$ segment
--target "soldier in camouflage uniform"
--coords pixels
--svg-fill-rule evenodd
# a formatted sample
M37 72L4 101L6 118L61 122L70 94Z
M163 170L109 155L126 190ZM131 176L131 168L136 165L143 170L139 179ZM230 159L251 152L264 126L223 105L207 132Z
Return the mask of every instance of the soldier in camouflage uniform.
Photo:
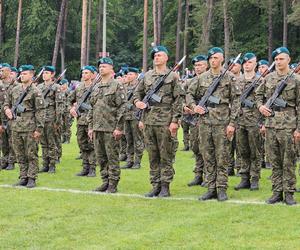
M7 118L3 113L2 116L2 121L1 125L2 135L2 151L1 168L3 169L10 170L14 169L15 160L15 156L12 144L12 140L11 129L9 125L10 122L9 122ZM3 63L0 71L2 86L2 91L1 89L2 95L1 102L3 106L4 100L4 95L3 94L11 92L12 89L15 85L14 81L11 77L11 68L9 64L5 63Z
M174 141L171 137L176 137L178 128L178 123L181 118L182 113L184 93L178 82L178 75L172 71L166 79L163 85L157 93L162 99L160 103L154 103L147 109L147 105L142 101L147 92L151 89L158 78L168 73L167 63L168 59L168 52L166 48L162 46L155 46L151 53L154 65L154 69L147 72L135 91L133 99L136 106L139 109L145 110L143 120L145 127L145 134L150 165L150 181L153 187L153 188L145 197L153 197L157 196L162 197L166 197L170 196L169 186L173 179L174 173L175 173L172 162L174 155L173 151L174 147Z
M276 70L265 77L265 82L259 86L256 92L257 106L260 112L265 116L266 138L266 152L272 167L272 183L273 195L266 202L269 204L280 202L284 200L287 205L292 205L296 204L293 195L296 189L296 183L295 164L296 160L295 143L299 143L300 137L300 127L299 123L300 119L300 80L298 75L294 74L287 81L287 85L278 97L282 99L287 103L286 107L274 106L272 111L264 104L273 94L276 88L280 83L292 71L289 69L290 55L289 50L285 47L280 47L273 51L272 56L275 61ZM274 115L271 114L273 110ZM284 192L285 197L282 196Z
M213 95L221 100L219 104L209 103L207 107L209 113L206 113L205 109L197 104L197 101L200 100L212 83L214 78L220 75L223 71L221 66L224 59L222 48L214 47L208 51L208 58L210 66L210 70L204 73L189 87L187 95L189 107L196 113L200 114L199 125L199 129L200 151L202 154L207 172L208 192L199 198L205 200L218 198L218 201L224 201L228 199L226 192L228 184L227 167L230 150L230 141L233 137L235 129L235 125L238 107L238 102L236 85L236 81L232 73L228 72L225 75L221 80Z
M70 110L70 114L75 118L77 118L77 141L81 152L83 168L82 171L76 174L78 176L82 176L95 177L96 175L95 171L96 163L95 157L94 146L93 141L90 140L88 136L88 119L87 121L88 111L83 109L80 116L76 113L76 109L78 102L80 102L82 97L86 91L90 88L92 83L92 79L94 76L95 69L90 66L84 66L81 70L82 78L82 82L70 95L69 100L72 106Z
M205 176L206 170L205 172L203 158L200 152L199 145L199 132L198 124L194 125L191 125L191 144L192 148L195 158L195 167L193 171L195 175L194 179L190 182L189 181L188 186L202 185L200 184L204 183L204 181L203 174L205 178ZM194 78L190 79L187 79L185 89L186 93L188 89L188 87L192 85L193 81L197 81L201 74L205 72L206 72L208 66L207 61L207 56L203 55L197 55L192 59L192 63L194 66L195 74ZM189 105L185 105L184 108L184 116L187 115L194 115L194 112L187 106Z
M127 164L123 167L124 169L129 168L137 169L141 167L141 161L143 153L144 148L143 137L142 131L138 128L138 122L134 116L135 109L132 103L132 96L133 92L137 86L138 82L137 77L138 79L138 74L139 70L136 68L128 67L127 80L127 87L126 85L127 97L131 95L130 100L127 100L125 119L125 133L127 144Z
M68 107L68 97L70 93L68 86L69 83L67 79L64 79L60 81L61 87L61 91L63 94L63 100L65 104L64 111L63 110L62 134L62 143L70 144L71 133L72 119L72 118L69 112Z
M46 115L45 122L41 137L41 142L43 163L40 172L55 173L56 169L57 152L56 135L58 127L61 122L62 115L61 110L59 99L61 98L60 94L60 89L58 84L54 82L55 70L55 66L44 66L43 77L44 82L38 85L37 87L43 95L45 103Z
M240 110L237 124L238 124L236 133L237 145L240 155L241 168L239 172L241 176L241 181L235 188L235 190L243 189L258 190L259 188L259 182L261 167L261 138L259 130L260 130L259 122L260 118L260 114L258 110L255 105L255 94L254 90L246 99L254 104L254 106L252 107L242 104ZM244 74L238 82L240 89L242 93L255 81L258 79L255 70L257 62L256 55L250 52L245 54L243 58L243 66Z
M97 84L92 93L90 101L92 107L88 114L89 130L89 137L94 140L96 159L100 166L100 172L102 180L102 185L94 190L99 192L116 193L118 184L120 177L119 154L119 149L118 144L122 134L122 129L124 126L124 115L126 99L126 94L124 86L113 78L113 61L109 58L102 58L98 61L99 71L101 75L101 82Z
M32 79L34 75L34 67L31 65L24 65L19 68L22 84L17 84L6 97L4 105L4 110L7 117L11 120L12 140L15 153L20 169L20 180L16 185L26 186L28 188L32 188L36 186L36 180L38 173L38 142L42 132L45 120L45 105L44 100L40 91L32 82ZM25 91L27 91L27 94L21 104L24 108L22 111L20 108L16 110L16 114L13 114L11 109L16 103L19 98Z

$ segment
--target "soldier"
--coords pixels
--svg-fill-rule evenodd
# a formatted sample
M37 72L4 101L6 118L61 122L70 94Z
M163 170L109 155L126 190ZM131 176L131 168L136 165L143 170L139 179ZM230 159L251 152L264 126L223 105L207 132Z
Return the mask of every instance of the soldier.
M12 140L11 129L6 117L3 113L1 129L3 131L2 134L2 155L3 153L2 160L2 169L11 170L12 170L16 167L14 166L15 160L15 156L12 144ZM3 87L2 93L7 93L11 92L12 88L15 86L14 81L11 77L11 68L9 64L5 63L3 63L0 71L1 79ZM4 98L0 98L2 99L1 101L3 105L4 99Z
M112 78L113 66L113 61L109 58L102 58L98 61L99 71L102 77L100 83L98 83L92 93L90 101L91 105L91 109L88 114L89 130L89 137L94 140L95 151L97 160L100 165L100 172L102 180L102 185L94 190L98 192L116 193L118 184L120 177L119 154L119 140L122 134L122 129L124 126L124 115L126 99L126 95L124 86Z
M57 145L55 139L58 127L61 122L61 118L62 116L59 99L61 98L59 85L54 82L55 72L56 71L54 66L44 66L43 69L44 69L42 77L44 82L36 86L38 87L44 98L45 104L46 114L44 126L41 137L42 154L43 162L40 172L55 173L56 169L57 151Z
M235 190L246 189L255 190L259 190L259 182L261 166L261 139L259 129L260 129L259 122L260 118L260 114L258 110L255 105L252 107L245 105L242 102L241 106L238 119L238 125L236 133L237 145L240 154L240 158L241 168L239 172L241 176L241 181L235 188ZM255 54L251 52L244 54L242 68L243 66L244 74L238 82L239 88L243 93L254 81L257 81L258 77L255 72L257 61ZM255 103L255 92L253 91L247 98L250 102Z
M81 152L82 158L82 163L83 167L81 171L75 175L82 176L95 177L96 175L95 171L96 163L95 157L94 146L93 141L90 140L88 136L88 119L87 121L88 111L83 109L79 117L76 111L77 105L80 101L85 92L90 88L92 83L92 79L94 75L95 69L88 65L81 69L82 78L82 82L70 95L69 100L72 106L70 110L70 114L75 118L77 118L77 141ZM87 103L90 101L88 99Z
M68 100L70 92L69 87L69 83L67 79L64 79L60 81L61 89L60 87L62 94L63 92L63 98L65 105L63 114L62 133L62 137L61 139L62 143L70 144L71 133L72 119L72 118L69 112L68 107Z
M259 60L257 64L257 68L258 72L256 72L260 75L263 75L268 68L269 62L267 60L263 59L261 60Z
M193 152L195 156L195 167L193 171L195 174L194 180L193 180L187 185L190 186L200 185L202 184L204 179L203 174L205 178L205 174L204 163L203 158L200 152L199 145L199 141L198 124L194 125L191 125L191 144ZM186 87L185 89L187 93L188 87L192 85L193 81L197 81L201 74L207 71L208 65L207 60L207 56L203 55L197 55L192 59L192 63L194 66L195 75L193 79L188 79L186 82ZM184 110L184 114L194 115L194 112L186 105L185 104ZM186 102L188 101L187 99Z
M234 134L236 118L238 107L236 80L234 76L228 71L221 80L217 88L213 93L214 97L219 98L220 102L219 104L209 103L207 107L208 112L202 107L196 104L198 100L200 100L212 83L214 78L220 75L223 71L222 66L221 66L224 59L224 53L222 49L215 46L208 51L208 58L210 66L210 70L202 74L189 88L187 96L190 108L196 113L200 114L199 125L199 129L200 151L202 154L207 172L208 192L198 199L205 200L217 198L220 201L224 201L228 199L226 192L228 184L227 166L228 162L230 147L230 140L232 140Z
M15 67L11 67L11 71L10 76L12 81L15 82L17 80L18 74L19 73L17 68Z
M34 73L34 67L31 65L22 65L19 69L22 84L17 84L6 97L4 107L5 114L11 122L12 138L13 146L20 169L20 181L15 185L25 186L28 188L32 188L36 186L36 180L38 173L38 142L44 127L45 117L45 105L44 100L40 91L34 84L32 84ZM21 104L17 102L21 95L26 95ZM16 113L13 113L12 110L16 110ZM19 107L14 107L17 103Z
M296 204L293 195L296 189L295 161L296 159L295 148L295 144L299 142L300 138L299 125L300 117L299 113L300 105L300 80L298 75L294 74L287 80L287 84L278 97L285 102L285 105L271 107L273 111L264 104L273 94L277 87L287 75L291 74L291 70L289 69L290 53L286 47L280 47L273 51L272 56L275 61L275 68L276 70L265 77L265 83L260 85L257 90L256 99L257 97L257 106L260 112L265 116L266 138L266 152L272 167L272 183L273 195L266 202L269 204L273 204L284 200L287 205L292 205ZM283 192L285 196L283 199Z
M240 58L235 64L233 64L230 70L231 73L233 73L237 81L238 79L239 81L240 76L241 77L242 61ZM229 62L230 63L232 63L233 62L235 58L231 58Z
M139 69L132 67L128 67L127 80L127 97L131 99L127 101L125 119L125 132L127 144L127 164L121 168L128 169L126 168L139 169L141 166L141 161L143 153L144 147L143 139L143 135L141 131L138 126L138 122L134 116L135 109L132 103L132 96L134 91L137 86L138 82L138 77Z
M163 85L156 94L162 98L161 103L154 103L147 109L147 105L142 101L147 92L151 89L158 78L168 73L167 63L168 59L168 50L163 46L157 46L152 49L151 56L153 60L154 69L147 72L135 91L133 99L135 104L138 109L144 110L143 115L143 120L145 127L145 135L149 157L150 167L150 181L153 187L153 188L150 192L146 194L146 197L153 197L157 196L162 197L166 197L170 196L169 186L172 181L175 172L172 165L173 155L174 141L171 137L176 137L178 128L178 123L181 117L183 96L183 91L178 82L178 75L172 71L166 79Z

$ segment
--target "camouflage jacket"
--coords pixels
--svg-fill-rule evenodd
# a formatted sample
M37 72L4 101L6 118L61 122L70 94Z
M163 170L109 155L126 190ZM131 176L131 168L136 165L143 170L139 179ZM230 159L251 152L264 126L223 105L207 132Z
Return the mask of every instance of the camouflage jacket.
M287 102L287 107L283 108L279 111L274 111L275 115L270 117L265 117L265 125L267 128L284 129L296 129L300 130L299 122L300 118L300 79L298 75L294 75L288 80L287 85L279 97L280 97ZM285 75L279 75L276 71L269 74L265 77L265 81L257 88L256 93L256 100L258 108L265 103L271 97L275 90L278 84L284 79Z
M220 103L214 107L208 107L209 112L204 115L200 115L199 122L206 124L215 125L229 125L235 126L236 124L237 115L239 108L239 98L240 92L236 84L236 80L232 73L227 72L221 81L215 92L214 91L213 96L220 98ZM205 72L198 77L193 78L192 82L188 90L187 95L187 102L191 109L194 109L198 102L212 83L214 78L218 76L212 74L211 69L210 71Z
M156 94L162 98L161 103L154 103L147 109L143 113L143 120L146 125L156 125L163 126L168 125L172 122L177 123L181 119L182 113L183 104L184 96L184 92L182 88L178 82L178 77L176 73L172 72L166 79L163 85L160 89ZM161 74L157 74L155 70L151 70L146 73L143 79L140 83L135 92L133 98L135 104L138 100L142 101L144 97L147 93L153 86L156 80L163 75L168 73L169 69Z
M251 108L245 107L240 106L240 108L238 116L238 124L244 126L251 126L251 127L255 126L259 126L262 120L262 117L256 106L255 94L255 90L246 98L249 100L253 102L255 107ZM248 80L246 80L244 75L240 77L239 81L237 81L238 86L242 94L255 80L256 80L260 77L255 75L252 79ZM258 85L262 82L262 78L258 84Z
M17 113L16 119L11 121L11 130L18 132L29 132L37 130L37 131L41 132L44 126L45 118L45 105L44 100L40 91L33 83L29 88L29 91L22 103L23 107L25 108L25 112L21 113ZM22 84L16 84L10 92L8 92L5 98L4 106L4 110L7 108L11 108L17 101L20 96L24 90Z
M63 109L62 111L62 97L60 89L60 86L57 84L53 84L51 88L49 93L45 99L46 117L46 122L54 121L55 123L60 124L61 122ZM44 82L36 86L41 92L43 96L46 92L50 86Z
M97 84L92 94L91 95L90 102L92 109L88 113L88 121L89 129L93 129L95 131L112 132L116 129L123 130L124 124L124 116L126 100L126 94L124 86L116 80L112 79L107 83L101 82Z
M130 82L127 86L126 84L126 89L127 95L125 109L125 120L133 120L135 119L134 114L137 110L133 103L133 95L129 101L127 99L129 94L134 91L134 90L136 86L137 82L136 80L132 82Z

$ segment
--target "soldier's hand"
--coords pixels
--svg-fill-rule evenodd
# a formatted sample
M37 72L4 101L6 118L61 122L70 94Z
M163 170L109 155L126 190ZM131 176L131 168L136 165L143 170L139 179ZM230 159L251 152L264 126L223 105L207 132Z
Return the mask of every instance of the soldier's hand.
M232 141L233 139L234 134L235 130L235 127L234 127L230 125L228 125L226 129L226 133L228 140Z
M88 136L91 141L93 141L93 129L89 129L88 132Z
M195 112L191 109L189 107L185 106L183 109L185 114L194 114Z
M147 106L144 102L140 101L137 101L135 104L135 105L137 108L142 110L146 108Z
M265 126L263 124L260 129L260 132L262 136L265 136L266 130Z
M294 137L295 143L299 143L300 141L300 132L297 130L295 130L293 135Z
M34 131L33 136L34 140L38 142L41 136L41 133L37 131Z
M115 139L116 140L122 139L121 138L123 134L122 131L121 131L117 129L116 128L113 132L113 135Z
M3 126L1 124L0 126L0 134L2 134L5 130Z
M13 119L13 115L11 109L7 108L5 111L5 114L9 120L12 120Z
M176 137L178 128L178 124L177 123L173 123L173 121L169 126L169 130L171 134L172 137Z
M140 121L139 120L138 126L140 130L143 130L144 128L144 123Z
M271 116L272 111L269 109L264 105L260 106L259 109L260 113L267 117Z
M205 113L205 109L202 107L197 105L196 107L195 105L194 112L199 114L201 115L204 115Z
M70 114L75 118L77 118L78 114L77 116L76 108L74 105L70 110Z

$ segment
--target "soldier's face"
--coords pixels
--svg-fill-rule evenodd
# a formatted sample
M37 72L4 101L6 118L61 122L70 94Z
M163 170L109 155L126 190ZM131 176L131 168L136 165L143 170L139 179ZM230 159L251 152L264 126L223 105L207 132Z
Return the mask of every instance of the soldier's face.
M194 65L194 69L196 74L198 75L204 73L207 69L208 65L206 61L199 61L201 62L196 62Z
M112 65L106 64L100 64L99 66L99 70L102 76L112 75L113 73L113 69Z
M229 70L234 74L239 74L241 70L241 65L237 63L235 64L234 64L232 68Z
M167 63L168 59L168 57L166 53L164 52L157 52L156 54L155 52L154 59L154 65L156 66L165 65Z
M220 68L224 59L224 57L222 53L217 53L213 55L209 58L209 63L211 68L215 69Z
M133 81L137 78L137 74L133 72L129 72L128 74L127 72L126 79L127 82L132 82Z
M263 75L268 68L268 66L266 65L262 65L258 67L258 71L260 75Z
M290 56L286 54L282 53L280 54L279 55L275 57L275 63L276 69L281 70L279 71L286 70L288 67L289 69L290 57Z
M68 86L66 85L68 84L63 84L63 86L62 84L60 88L62 92L65 92L66 91Z
M52 79L54 77L54 73L50 71L44 71L43 74L43 79L44 81L48 81Z
M24 71L20 73L21 78L21 82L23 83L27 83L31 81L32 81L34 74L34 72L32 71Z
M88 81L92 79L93 73L89 70L83 70L82 73L82 80L84 81Z
M9 77L10 75L11 70L7 67L4 67L0 69L0 73L1 79L5 79Z
M244 61L243 68L245 72L253 72L255 69L257 64L256 62L256 58L252 58L252 59L245 62Z
M14 81L17 77L17 72L13 71L11 71L10 76Z

